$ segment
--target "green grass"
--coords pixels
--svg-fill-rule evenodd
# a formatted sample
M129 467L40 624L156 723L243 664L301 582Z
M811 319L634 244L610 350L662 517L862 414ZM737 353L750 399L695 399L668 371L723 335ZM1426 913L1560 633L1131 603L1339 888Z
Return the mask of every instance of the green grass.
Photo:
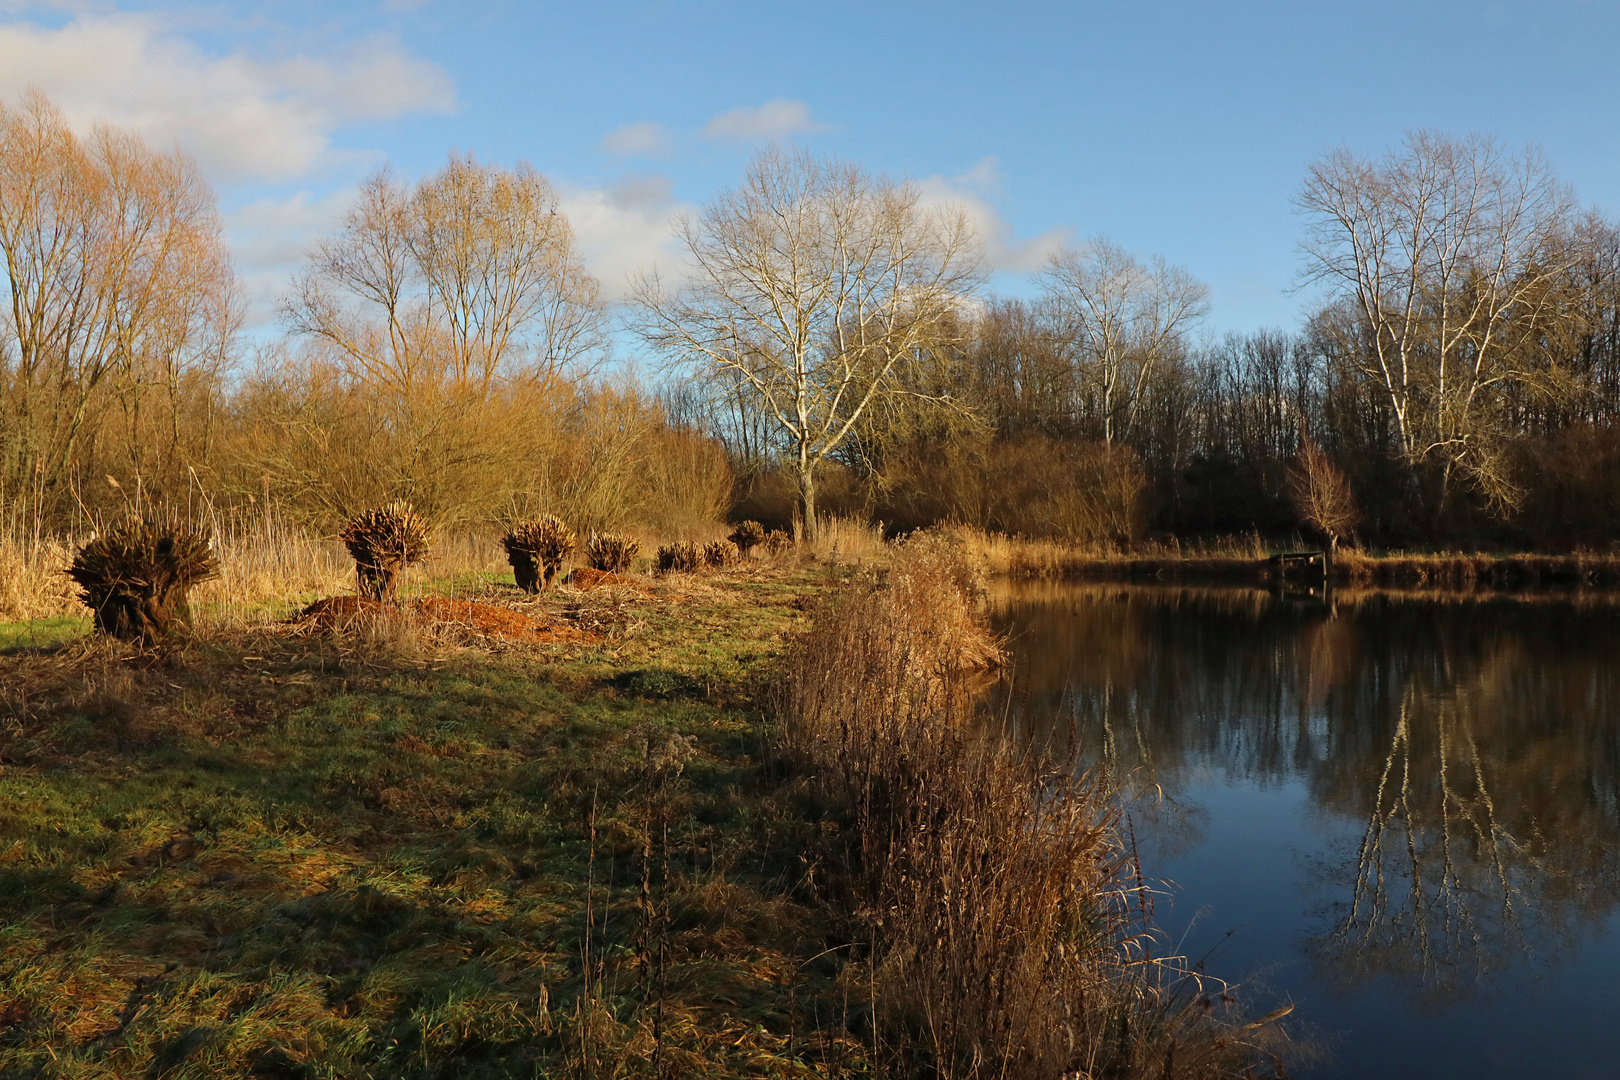
M806 596L825 588L826 577L787 573L718 579L636 603L582 602L581 623L605 628L600 641L554 647L464 648L433 640L401 645L263 631L198 642L165 659L127 657L97 642L45 648L83 631L83 621L34 625L0 664L0 1076L419 1076L654 1075L707 1075L797 1075L860 1064L835 954L817 956L838 940L815 883L829 827L761 762L769 738L754 690Z
M56 646L82 637L90 632L91 622L88 613L82 616L68 615L20 622L0 623L0 654L17 650Z

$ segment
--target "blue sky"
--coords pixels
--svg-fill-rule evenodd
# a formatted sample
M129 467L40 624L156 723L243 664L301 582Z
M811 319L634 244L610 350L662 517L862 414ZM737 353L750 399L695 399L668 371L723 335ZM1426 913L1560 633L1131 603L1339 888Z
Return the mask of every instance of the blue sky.
M1413 127L1492 131L1512 146L1535 141L1583 201L1620 213L1620 4L1595 0L1483 3L1035 3L969 4L664 2L571 4L394 0L381 3L181 4L0 2L0 94L12 101L30 83L48 92L79 125L105 118L193 152L218 191L260 325L306 246L339 216L357 179L385 160L414 176L436 169L452 148L504 163L526 158L557 183L592 264L612 296L629 270L669 256L669 219L736 181L750 153L766 139L803 142L918 181L932 198L963 201L990 240L998 290L1018 295L1051 245L1101 234L1184 266L1211 286L1210 332L1296 324L1310 297L1294 292L1299 224L1290 203L1307 160L1333 144L1375 155Z

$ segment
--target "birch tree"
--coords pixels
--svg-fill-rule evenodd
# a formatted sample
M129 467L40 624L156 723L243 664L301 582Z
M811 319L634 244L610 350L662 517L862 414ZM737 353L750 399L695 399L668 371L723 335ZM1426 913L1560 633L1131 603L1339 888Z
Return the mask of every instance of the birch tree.
M1537 379L1537 349L1526 348L1554 316L1551 284L1567 274L1579 248L1567 242L1574 200L1536 150L1509 155L1488 135L1452 136L1417 130L1378 161L1364 159L1343 148L1330 151L1311 164L1297 201L1307 220L1306 279L1327 285L1345 317L1323 323L1338 328L1342 348L1377 391L1392 420L1396 451L1416 492L1430 476L1429 508L1438 516L1460 479L1500 510L1512 509L1522 496L1507 467L1500 404L1505 387Z
M735 374L755 408L772 423L797 482L802 535L813 539L816 528L816 470L885 396L917 393L899 376L959 321L951 318L982 283L982 251L964 213L924 207L917 188L835 158L774 149L763 152L748 165L743 182L680 223L677 234L687 257L684 288L668 290L656 274L643 279L635 292L637 330L650 345L675 361Z
M1185 271L1156 256L1144 263L1107 238L1098 238L1078 249L1065 248L1052 255L1040 279L1044 299L1057 322L1058 332L1073 348L1081 392L1095 395L1104 441L1129 438L1156 368L1183 351L1187 334L1208 311L1207 288Z

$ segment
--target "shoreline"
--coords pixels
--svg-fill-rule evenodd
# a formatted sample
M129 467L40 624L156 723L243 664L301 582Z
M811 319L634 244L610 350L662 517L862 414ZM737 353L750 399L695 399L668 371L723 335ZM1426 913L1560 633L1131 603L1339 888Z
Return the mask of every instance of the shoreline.
M1571 589L1620 587L1620 554L1581 553L1564 555L1525 553L1494 554L1456 552L1367 554L1353 550L1341 551L1324 573L1319 565L1284 568L1275 555L1257 543L1202 550L1129 551L1070 547L1059 543L983 536L963 532L958 535L991 575L1020 579L1060 579L1098 581L1203 581L1272 586L1328 583L1348 586L1529 589L1549 587Z

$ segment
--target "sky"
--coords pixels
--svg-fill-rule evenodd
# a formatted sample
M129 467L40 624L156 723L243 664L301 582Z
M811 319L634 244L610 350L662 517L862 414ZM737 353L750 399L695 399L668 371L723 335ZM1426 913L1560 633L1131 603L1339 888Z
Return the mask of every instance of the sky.
M589 264L610 298L623 295L628 274L656 265L679 267L671 222L738 182L748 158L769 142L803 144L915 182L929 200L959 202L979 224L1000 294L1032 295L1032 274L1056 247L1103 234L1141 255L1163 255L1210 286L1209 334L1298 326L1313 297L1299 287L1301 222L1292 201L1308 161L1336 145L1377 157L1415 128L1492 133L1512 148L1536 143L1583 203L1620 215L1620 0L1177 2L844 2L486 2L36 3L0 0L0 99L13 104L30 85L46 92L81 130L105 120L192 154L217 193L250 302L250 327L273 328L276 302L310 246L340 220L360 179L385 163L414 178L441 168L452 150L504 165L526 160L556 184Z

